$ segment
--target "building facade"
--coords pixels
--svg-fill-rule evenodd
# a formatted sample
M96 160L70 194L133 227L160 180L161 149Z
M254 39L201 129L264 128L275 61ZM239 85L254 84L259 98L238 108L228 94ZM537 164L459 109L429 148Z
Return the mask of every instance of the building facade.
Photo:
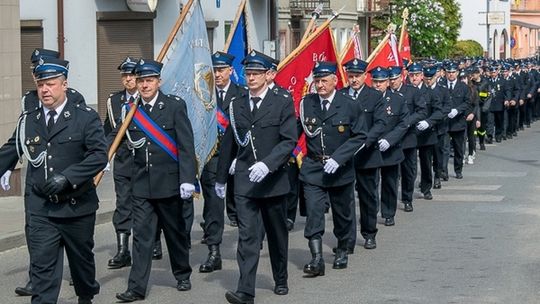
M517 58L523 58L540 55L540 1L536 0L513 0L511 8L511 33L512 57Z
M499 59L510 57L510 2L507 0L479 0L475 1L465 0L458 0L462 15L462 26L460 31L459 40L474 40L480 43L484 50L484 54L490 58Z

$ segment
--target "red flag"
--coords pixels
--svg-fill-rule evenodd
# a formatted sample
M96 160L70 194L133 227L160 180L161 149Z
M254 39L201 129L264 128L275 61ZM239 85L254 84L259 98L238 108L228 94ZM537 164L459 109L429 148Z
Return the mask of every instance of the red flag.
M359 59L363 59L363 56L359 36L357 31L353 32L353 33L344 47L340 55L340 59L338 63L338 67L342 75L345 76L346 74L343 68L343 64L355 58ZM347 85L348 80L344 76L343 80L343 86Z
M403 33L403 36L402 41L400 41L401 48L399 52L399 56L403 59L406 59L410 61L411 57L411 53L409 35L407 29L405 29Z
M370 62L366 70L369 71L375 67L380 66L386 68L390 66L401 66L401 61L399 57L399 54L397 50L397 41L396 37L393 33L379 52ZM371 76L368 72L365 82L369 85L371 85Z
M315 92L315 88L312 85L313 78L312 71L316 61L326 61L337 62L337 54L332 33L328 26L315 37L309 37L308 45L302 46L302 49L295 58L286 63L278 72L275 78L275 82L289 91L292 95L297 115L299 115L299 104L303 96L309 93ZM298 146L292 153L297 159L298 164L301 165L301 159L307 152L307 148L305 142L305 135L303 134L299 137ZM339 68L337 74L338 80L338 88L342 88L342 76Z

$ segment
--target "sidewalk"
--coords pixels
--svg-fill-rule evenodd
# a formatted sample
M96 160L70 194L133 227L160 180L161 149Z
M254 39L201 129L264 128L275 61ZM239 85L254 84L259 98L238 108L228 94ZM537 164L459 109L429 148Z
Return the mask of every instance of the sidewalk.
M24 208L24 196L13 196L11 197L0 197L0 204L1 208L0 217L0 252L26 245L24 230L25 219ZM114 196L115 196L111 172L105 174L98 188L98 194L100 201L98 212L97 210L96 225L107 223L111 223L112 219L112 215L115 208Z

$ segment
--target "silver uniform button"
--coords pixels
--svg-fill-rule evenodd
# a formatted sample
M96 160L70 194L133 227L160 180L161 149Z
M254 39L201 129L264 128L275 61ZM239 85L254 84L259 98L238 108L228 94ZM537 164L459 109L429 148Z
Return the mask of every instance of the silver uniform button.
M49 160L52 159L52 155L48 155L48 158Z
M49 168L50 173L51 172L55 169L51 167L52 168Z
M51 143L47 143L47 147L50 147L51 145Z
M77 190L77 185L75 183L73 186L74 191L76 188Z

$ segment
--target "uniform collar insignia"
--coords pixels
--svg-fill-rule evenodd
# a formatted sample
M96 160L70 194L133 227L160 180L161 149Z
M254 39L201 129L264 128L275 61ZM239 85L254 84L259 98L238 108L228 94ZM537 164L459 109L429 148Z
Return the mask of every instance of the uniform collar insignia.
M158 104L158 107L160 110L164 108L164 103L160 101Z
M70 117L71 115L69 111L64 111L64 118L66 118L66 119Z

